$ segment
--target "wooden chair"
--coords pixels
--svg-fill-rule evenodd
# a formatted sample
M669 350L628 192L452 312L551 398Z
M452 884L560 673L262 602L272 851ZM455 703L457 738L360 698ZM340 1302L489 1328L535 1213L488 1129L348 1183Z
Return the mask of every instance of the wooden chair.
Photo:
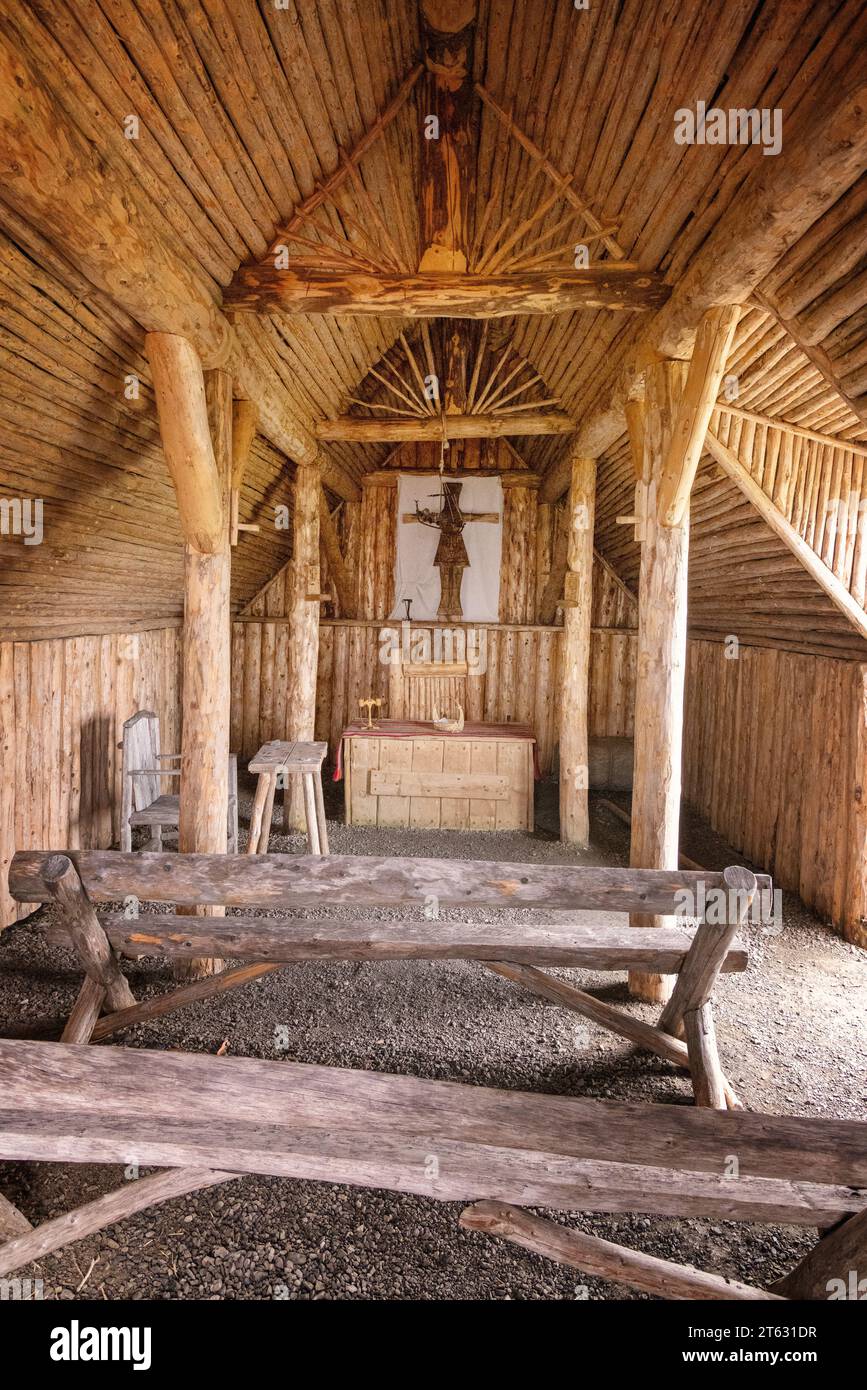
M689 1299L828 1299L831 1280L845 1281L867 1265L867 1124L849 1120L716 1112L681 1106L605 1102L281 1061L5 1040L0 1041L0 1159L19 1162L136 1163L161 1169L27 1231L25 1218L7 1203L7 1240L0 1239L0 1276L156 1203L248 1174L332 1182L473 1203L460 1217L463 1227L498 1235L553 1259L662 1297ZM559 1211L618 1212L821 1227L826 1233L795 1269L769 1291L638 1252L526 1212L528 1206ZM738 1157L740 1176L725 1176L731 1154Z
M23 850L14 856L9 873L9 892L18 902L57 902L61 909L57 932L78 951L87 978L62 1038L75 1043L102 1040L120 1030L301 960L469 959L539 996L579 1013L691 1073L697 1104L724 1109L741 1105L722 1071L713 1028L711 998L720 971L745 970L748 954L734 936L758 889L770 892L770 879L737 867L714 872L595 868L483 861L333 856L128 855L105 850L60 854ZM434 920L393 922L320 917L313 920L283 920L246 914L224 917L151 914L138 918L111 912L99 918L91 901L115 902L127 898L192 906L315 908L350 905L354 910L404 904L523 909L549 908L623 913L676 914L685 893L714 909L694 932L684 926L633 928L627 925L517 922L472 923ZM545 966L677 974L678 979L657 1025L646 1023L545 972ZM241 958L245 965L136 1004L117 957Z
M159 716L143 709L124 722L120 747L122 751L122 783L121 850L132 851L132 830L134 826L148 825L152 831L148 849L161 851L164 826L175 834L179 821L179 794L160 791L163 778L180 778L180 754L163 754L160 750ZM229 786L227 848L229 854L238 853L238 787L236 754L229 754Z

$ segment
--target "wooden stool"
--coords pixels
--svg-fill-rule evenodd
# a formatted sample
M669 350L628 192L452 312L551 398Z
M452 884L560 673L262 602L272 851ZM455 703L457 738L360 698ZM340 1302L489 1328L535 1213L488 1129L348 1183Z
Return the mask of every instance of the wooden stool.
M247 854L267 853L278 778L281 774L286 778L300 776L303 781L303 795L309 850L311 855L329 855L329 850L321 774L321 767L327 753L327 744L323 742L297 742L274 740L262 746L248 765L250 771L258 774L258 782L252 809Z

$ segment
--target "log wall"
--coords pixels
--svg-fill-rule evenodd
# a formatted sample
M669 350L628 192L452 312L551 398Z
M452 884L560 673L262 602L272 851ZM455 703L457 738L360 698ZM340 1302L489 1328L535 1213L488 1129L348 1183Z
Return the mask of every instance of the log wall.
M11 900L6 889L7 866L15 849L105 848L118 838L121 797L120 739L122 722L138 709L148 708L160 714L162 747L169 752L180 748L180 629L178 625L141 631L26 642L0 642L0 926L5 926L32 910Z
M793 891L856 943L867 945L865 922L865 789L867 785L867 744L865 740L865 694L867 667L860 663L742 646L737 660L726 659L723 643L691 641L688 652L684 741L684 796L743 856L772 873L776 886Z
M481 625L472 631L484 633L486 669L481 681L482 717L485 721L530 723L536 733L543 775L552 771L559 732L559 665L563 629L532 626ZM231 747L247 758L266 740L287 736L288 626L286 620L243 620L233 623L233 654ZM388 698L388 665L380 660L382 622L340 620L321 623L315 738L327 740L333 757L344 724L361 716L358 700L370 696ZM633 729L634 653L635 635L632 631L596 628L591 635L590 734L631 737ZM431 624L412 624L412 630L431 629Z

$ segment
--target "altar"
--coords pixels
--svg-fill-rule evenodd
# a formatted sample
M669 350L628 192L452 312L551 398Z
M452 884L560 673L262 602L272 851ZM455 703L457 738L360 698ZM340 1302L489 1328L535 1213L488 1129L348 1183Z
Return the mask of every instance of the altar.
M536 741L531 727L515 724L465 723L461 731L449 732L429 722L383 719L371 727L362 721L352 722L344 729L335 777L344 777L346 823L365 826L470 830L532 830L534 822L534 783L537 776Z

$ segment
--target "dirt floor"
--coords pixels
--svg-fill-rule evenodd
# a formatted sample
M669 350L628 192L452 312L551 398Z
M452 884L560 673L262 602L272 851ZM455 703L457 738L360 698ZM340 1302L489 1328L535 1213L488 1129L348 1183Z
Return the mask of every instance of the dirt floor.
M642 1297L457 1226L460 1204L300 1181L246 1178L145 1211L18 1273L43 1279L47 1298L166 1299L602 1299ZM688 1078L581 1018L527 995L473 963L419 963L292 966L250 986L118 1036L124 1046L215 1053L225 1043L230 1054L364 1068L556 1094L691 1104ZM783 927L747 927L752 961L746 974L723 976L717 988L717 1030L726 1073L747 1107L777 1113L867 1118L866 952L841 941L794 897L785 896ZM594 805L592 849L579 857L556 839L556 790L549 783L539 788L535 834L356 830L342 825L339 788L328 788L331 852L616 864L628 863L628 828L608 810ZM581 1215L556 1219L651 1253L766 1287L816 1241L814 1230L663 1218ZM70 954L44 940L45 910L0 935L0 1035L10 1036L69 1013L81 978ZM36 1224L121 1184L124 1170L116 1166L0 1164L0 1187ZM683 849L710 869L740 860L698 821L684 817ZM168 987L169 977L156 961L126 965L138 998ZM562 974L614 1003L627 1000L624 982L576 970ZM279 810L270 849L300 853L303 837L281 835ZM634 1014L653 1022L656 1008L632 1003ZM242 823L250 809L250 785L243 792Z

